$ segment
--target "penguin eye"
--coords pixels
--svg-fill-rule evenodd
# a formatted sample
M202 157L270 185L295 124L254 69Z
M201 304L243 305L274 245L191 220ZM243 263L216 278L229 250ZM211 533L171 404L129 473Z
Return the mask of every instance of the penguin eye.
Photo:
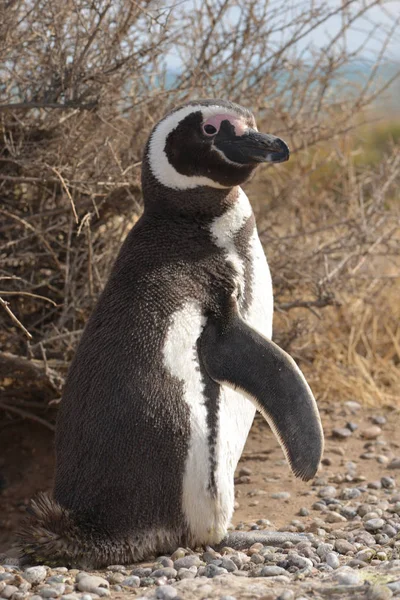
M217 128L214 126L210 124L207 124L203 126L203 131L207 136L211 136L216 134L217 132Z

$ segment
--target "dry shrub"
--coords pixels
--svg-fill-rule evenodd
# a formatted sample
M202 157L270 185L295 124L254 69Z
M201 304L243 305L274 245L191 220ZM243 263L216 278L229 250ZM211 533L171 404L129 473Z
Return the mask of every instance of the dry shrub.
M261 127L287 139L294 155L287 167L266 168L251 185L275 281L277 305L276 338L301 361L318 394L336 393L344 399L350 392L346 381L353 381L352 392L362 399L388 398L394 388L398 358L398 330L389 321L395 279L385 283L386 292L376 293L381 269L371 259L383 253L398 256L396 188L398 181L398 147L388 144L369 165L358 160L364 144L354 147L353 128L370 119L367 109L399 75L385 60L398 23L394 17L389 26L366 31L365 42L375 35L375 59L360 76L351 82L345 72L365 50L363 42L358 49L347 50L347 38L386 5L380 1L333 3L311 1L272 3L225 0L202 0L174 6L143 0L12 0L3 4L0 28L0 317L2 321L0 373L18 356L18 376L3 378L1 407L12 417L16 408L35 415L38 403L20 390L25 373L31 389L32 364L57 399L61 391L59 376L64 375L83 327L105 281L122 240L140 212L140 164L142 147L151 127L171 106L197 96L224 97L253 108ZM309 42L309 33L329 24L333 16L340 17L341 27L318 49ZM167 55L181 57L179 73L174 75L165 67Z
M261 207L259 219L263 225L263 241L269 255L275 282L275 296L277 311L275 319L276 339L299 360L318 398L343 399L353 397L365 402L398 405L400 386L400 285L400 208L399 204L400 162L400 144L387 135L387 148L372 165L369 158L382 131L379 126L376 138L370 130L368 144L363 129L360 137L353 133L330 143L328 149L322 145L308 157L300 157L280 175L279 195ZM254 184L256 192L264 192L269 183L267 174ZM386 129L397 131L397 123L391 126L387 122Z

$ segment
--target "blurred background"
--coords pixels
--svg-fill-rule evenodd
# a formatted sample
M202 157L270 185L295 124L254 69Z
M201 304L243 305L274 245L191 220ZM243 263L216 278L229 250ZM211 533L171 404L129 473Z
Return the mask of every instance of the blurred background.
M121 0L7 0L2 3L0 37L0 488L6 488L15 471L28 463L34 485L22 481L18 497L27 498L34 489L46 488L52 475L52 434L65 374L79 338L123 240L141 212L140 166L143 147L152 126L173 106L195 97L226 98L253 110L260 130L283 137L291 148L291 159L285 165L262 167L246 188L256 213L260 235L272 270L276 304L274 339L299 362L318 400L356 400L362 403L400 407L400 27L400 2L372 0L324 1L199 0L167 1ZM4 531L13 527L13 514L3 519Z

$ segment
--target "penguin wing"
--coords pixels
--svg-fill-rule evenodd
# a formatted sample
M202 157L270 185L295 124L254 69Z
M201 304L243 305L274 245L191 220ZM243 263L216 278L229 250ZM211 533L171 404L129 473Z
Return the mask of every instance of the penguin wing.
M209 376L217 382L239 390L251 400L267 421L281 445L287 459L294 474L306 481L314 476L318 468L323 449L323 433L316 401L302 373L292 358L275 343L258 333L243 321L236 311L227 321L214 316L208 318L200 339L200 358Z

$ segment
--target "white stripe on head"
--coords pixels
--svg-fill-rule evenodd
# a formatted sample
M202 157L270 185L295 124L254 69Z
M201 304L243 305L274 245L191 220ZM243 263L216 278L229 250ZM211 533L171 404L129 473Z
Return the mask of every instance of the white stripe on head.
M183 107L168 115L156 126L150 138L148 155L150 168L153 174L157 179L161 183L167 187L177 189L191 189L201 186L207 186L222 189L231 186L225 186L205 176L187 176L179 173L170 163L165 151L166 141L170 133L175 130L181 121L194 112L201 112L204 121L209 118L222 113L230 114L237 119L240 115L233 110L227 110L226 107L215 105L209 106L198 104L194 104Z

